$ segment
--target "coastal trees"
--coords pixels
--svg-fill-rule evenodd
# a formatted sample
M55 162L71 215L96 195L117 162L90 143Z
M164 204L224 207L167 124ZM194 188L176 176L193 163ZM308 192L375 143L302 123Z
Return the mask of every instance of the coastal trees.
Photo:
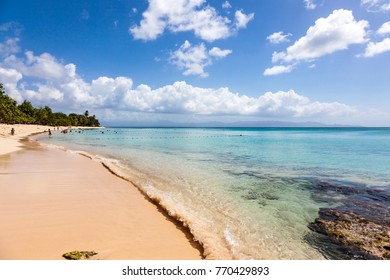
M6 123L17 122L24 122L29 119L28 118L24 113L20 111L17 105L17 102L8 96L5 93L3 85L0 82L0 122Z
M54 126L100 126L98 119L94 116L96 115L90 116L87 109L84 114L78 114L72 113L68 115L60 112L53 112L49 106L35 108L29 101L25 100L20 105L13 99L6 94L2 83L0 83L0 123L13 123L36 124Z
M37 113L37 109L32 106L31 102L24 100L24 102L18 106L19 110L31 119L32 122Z

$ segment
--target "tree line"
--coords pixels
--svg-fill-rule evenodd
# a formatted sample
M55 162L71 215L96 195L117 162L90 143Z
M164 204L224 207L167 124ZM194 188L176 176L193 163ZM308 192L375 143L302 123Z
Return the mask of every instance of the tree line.
M60 112L53 112L51 108L47 106L43 107L35 108L29 101L25 100L22 104L18 105L17 102L6 94L2 83L0 83L0 123L4 123L13 124L17 123L24 124L33 124L53 126L89 126L93 127L100 126L98 119L96 119L95 115L90 116L88 110L83 114L78 114L72 113L68 115Z

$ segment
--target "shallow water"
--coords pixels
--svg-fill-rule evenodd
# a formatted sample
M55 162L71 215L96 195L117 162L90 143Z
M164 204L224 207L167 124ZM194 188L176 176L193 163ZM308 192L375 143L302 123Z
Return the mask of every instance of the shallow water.
M213 259L320 259L325 258L321 250L308 241L307 237L316 238L307 226L317 217L319 208L338 205L337 197L319 200L313 197L315 182L322 181L340 182L355 186L362 185L373 188L388 189L390 178L390 129L370 128L208 128L111 128L94 130L74 131L67 134L55 133L50 138L46 135L38 137L41 142L62 146L74 150L83 150L97 156L119 173L133 182L153 199L157 201L173 216L184 222L204 247L206 257Z

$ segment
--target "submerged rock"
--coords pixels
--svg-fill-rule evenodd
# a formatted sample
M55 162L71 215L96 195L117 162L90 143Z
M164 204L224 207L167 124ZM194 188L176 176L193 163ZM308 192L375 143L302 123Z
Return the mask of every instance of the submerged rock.
M376 222L370 221L352 212L347 212L339 211L336 209L324 208L319 210L319 218L316 219L314 223L309 224L309 228L319 233L327 235L331 238L350 248L351 252L356 251L352 255L366 256L362 258L373 259L390 259L390 227L384 224L380 224Z
M314 187L313 198L318 201L325 201L332 203L337 203L338 206L331 208L321 208L319 211L319 216L314 222L309 224L309 228L316 232L327 236L343 248L339 250L347 251L347 255L351 258L366 259L390 259L390 193L386 190L369 188L361 185L348 185L319 181ZM333 251L335 246L330 246Z

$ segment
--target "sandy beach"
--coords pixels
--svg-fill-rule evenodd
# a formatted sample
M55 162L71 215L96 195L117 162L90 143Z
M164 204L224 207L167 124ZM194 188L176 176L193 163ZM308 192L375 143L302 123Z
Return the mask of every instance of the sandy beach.
M19 141L20 140L32 134L39 133L46 131L49 129L53 129L52 127L39 125L35 125L13 124L15 125L0 124L0 155L13 152L21 149L21 145ZM11 135L11 129L14 128L14 135Z
M98 162L77 154L56 149L44 147L33 141L18 142L25 136L45 130L49 127L39 126L15 125L15 136L10 135L11 126L0 124L0 259L14 260L19 259L41 259L45 260L62 259L62 254L76 250L82 251L86 250L98 252L92 259L202 259L199 245L192 241L192 236L182 226L171 219L155 205L149 201L130 183L113 175Z

